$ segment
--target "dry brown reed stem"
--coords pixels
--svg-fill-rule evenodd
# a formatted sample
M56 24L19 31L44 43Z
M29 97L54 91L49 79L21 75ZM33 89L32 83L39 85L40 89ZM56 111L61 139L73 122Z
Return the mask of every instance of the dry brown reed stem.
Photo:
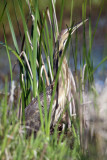
M33 46L31 40L30 41L30 37L27 31L27 34L29 42L30 45L32 50L33 50ZM36 64L38 68L39 66L39 64L36 58Z
M86 126L85 125L86 121L85 116L86 110L85 106L86 108L86 97L85 93L86 95L85 90L84 77L85 77L86 63L83 67L82 71L81 80L82 94L82 105L81 103L79 107L79 111L80 125L80 142L83 149L84 149L84 145L85 147L87 146L87 142L85 142L84 141L84 136L85 134L84 133L86 130ZM91 103L89 100L87 104ZM85 23L87 21L86 19ZM83 144L85 143L86 145ZM84 131L83 130L84 128Z
M55 31L54 27L55 28L53 24L52 23L50 14L49 9L48 7L46 11L49 21L50 27L52 28L53 38L54 45L55 47L56 38Z
M41 70L43 68L45 74L46 80L47 85L49 86L49 81L47 73L43 59L42 55L41 54L42 65ZM27 33L28 39L32 50L33 50L33 46L31 42L30 37L28 33L27 31ZM38 26L37 29L37 30L40 37L40 32ZM39 64L36 58L36 63L38 68L39 66ZM42 82L43 80L43 78L41 73ZM33 16L32 15L32 17L33 17ZM42 74L42 71L41 72Z
M50 70L51 81L53 82L53 77L51 67L49 56L48 57L48 62Z
M54 31L55 37L55 42L56 42L59 35L58 24L57 17L56 17L55 4L54 0L52 0L53 13L54 26L55 27L56 25L56 34Z
M46 77L46 82L48 86L49 86L50 83L49 83L49 78L48 78L47 71L46 71L46 67L45 67L44 61L42 55L41 54L42 66L43 66L43 70L44 70L45 76ZM37 26L37 30L40 37L40 31L39 31L39 27ZM51 71L51 67L49 67L49 70L51 74L52 71ZM42 42L42 46L44 46ZM41 77L42 77L42 74L41 74ZM42 70L42 67L41 67ZM42 71L41 72L42 73ZM43 78L42 78L43 79Z
M20 54L20 57L23 55L25 59L27 65L32 79L33 79L33 76L31 68L27 57L25 52L23 50Z
M44 64L44 61L42 55L41 56L43 68L45 74L46 80L47 85L49 85L49 80L47 74L46 68ZM33 23L35 19L35 18L31 11L31 7L29 1L30 0L27 0L27 5L28 3L29 10L32 20ZM29 34L27 32L28 39L32 50L33 50L33 46L31 42ZM37 31L40 38L40 31L38 26L37 25ZM36 58L36 63L38 68L39 66L39 64ZM42 80L43 80L42 74L41 76Z
M82 74L82 91L83 103L85 103L85 90L84 79L86 67L86 63L83 67Z
M12 105L14 101L14 97L16 85L14 80L13 82L12 80L11 84L11 88L10 92L9 103L10 109L12 109Z
M46 10L49 21L51 28L52 26L52 24L50 15L49 8L46 9L48 10Z
M85 92L85 88L84 79L86 67L87 66L86 63L83 67L82 74L82 103L85 103L86 99L85 95L86 93ZM85 117L86 105L83 105L82 109L83 117L84 127L85 125Z
M56 34L55 31L53 31L54 35L55 42L53 43L55 43L59 34L58 25L56 14L55 7L53 0L52 0L53 12L54 26L55 27L56 25ZM49 85L49 80L47 74L46 67L45 67L42 55L41 56L42 62L45 75L46 79L47 85ZM51 77L51 81L53 81L52 70L51 69L50 60L48 56L48 61L49 69ZM32 18L32 22L34 22L35 19L33 14L31 13L31 9L30 5L29 0L28 0L28 4L30 13ZM50 25L52 28L52 22L51 21L49 9L47 9L47 13ZM40 37L40 32L39 27L37 27L38 34ZM31 43L29 40L30 44L31 44ZM42 44L43 46L43 43Z
M48 76L46 70L43 68L45 68L45 64L42 64L41 71L41 78L42 76L43 69L45 74L47 85L49 86L50 83L49 82ZM43 82L43 77L42 80Z
M47 11L48 20L49 18L50 27L51 27L53 31L54 43L55 45L55 40L53 27L52 24L50 15L49 8L47 8L46 13ZM51 78L52 83L53 82L53 78L52 71L50 63L49 55L47 60L48 60L49 69ZM53 54L53 53L52 52L52 54Z
M68 100L71 101L72 99L72 110L70 107L70 114L72 117L72 114L76 114L76 110L75 106L76 108L75 103L75 99L74 95L76 92L76 85L73 74L72 73L70 69L69 67L69 74L71 82L71 86L72 86L71 91L70 95L71 93L71 98Z

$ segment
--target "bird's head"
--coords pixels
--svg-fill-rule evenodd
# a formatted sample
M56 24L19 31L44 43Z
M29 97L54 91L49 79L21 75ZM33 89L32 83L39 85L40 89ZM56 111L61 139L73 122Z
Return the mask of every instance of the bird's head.
M56 42L53 56L54 68L56 68L56 64L58 60L58 58L60 58L62 56L66 43L69 36L70 35L71 35L81 26L89 19L87 19L85 20L82 22L81 22L75 26L71 28L68 28L64 30L62 30L58 37L57 41Z

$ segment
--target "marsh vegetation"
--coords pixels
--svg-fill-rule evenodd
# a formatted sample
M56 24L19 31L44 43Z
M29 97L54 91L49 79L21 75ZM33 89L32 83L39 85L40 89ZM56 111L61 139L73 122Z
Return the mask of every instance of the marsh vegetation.
M0 56L6 54L5 58L0 59L1 64L6 63L6 68L9 68L9 74L7 71L1 72L1 82L5 81L3 85L0 86L1 91L0 94L0 158L3 159L61 159L81 159L98 160L107 158L107 138L106 133L107 127L107 81L106 77L107 75L106 71L107 67L106 62L107 58L106 53L107 49L105 45L107 38L102 30L102 36L104 39L102 48L98 48L94 54L94 47L98 46L94 43L100 38L98 25L104 24L104 30L106 33L106 27L107 23L105 19L102 19L102 13L106 16L106 12L104 8L106 1L80 1L78 5L73 1L68 1L70 7L66 6L64 0L55 2L54 0L48 1L43 7L43 3L32 0L23 1L19 0L12 0L11 4L7 1L2 2L2 7L0 17L0 31L2 33L0 44ZM71 125L70 129L65 128L66 124L62 122L60 118L57 124L51 130L50 125L50 117L51 113L47 113L47 107L46 92L45 88L51 84L52 84L54 75L53 66L53 55L56 42L59 34L63 28L73 28L77 23L88 18L88 22L87 22L71 36L70 35L64 50L64 55L66 55L68 60L68 64L72 74L76 89L76 93L72 92L75 102L76 114L70 117ZM40 103L40 98L39 96L42 91L44 95L44 100L45 116L43 117L41 109L41 105L39 105L41 126L35 138L33 133L28 137L26 133L25 118L25 107L31 102L32 98L37 97ZM98 8L96 19L93 23L93 9ZM53 92L50 108L51 108L54 100L54 94ZM104 80L101 86L99 83L99 75L101 73L100 80ZM97 52L101 52L100 58L97 59ZM57 85L59 71L55 83L55 88ZM81 13L80 19L75 16L79 13ZM104 71L101 72L103 65ZM63 11L66 7L66 13ZM101 58L102 52L104 52L103 56ZM2 64L1 66L2 70L4 69Z

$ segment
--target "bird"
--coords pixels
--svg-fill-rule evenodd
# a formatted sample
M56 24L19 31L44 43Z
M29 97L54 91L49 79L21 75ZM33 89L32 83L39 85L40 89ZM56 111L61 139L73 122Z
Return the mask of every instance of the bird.
M52 106L51 119L50 126L52 126L54 127L57 123L67 104L68 102L69 113L71 116L76 113L75 105L75 101L73 97L73 91L75 94L76 90L75 83L72 77L71 69L69 68L66 56L64 53L64 49L66 45L68 38L81 26L88 20L86 18L86 20L81 22L75 26L71 28L69 28L62 30L57 39L56 44L55 42L55 47L53 55L53 62L54 78L53 83L46 87L46 88L47 110L49 115L51 99L55 85L55 81L58 71L60 65L61 63L61 68L59 72L56 90ZM28 135L32 133L33 130L36 134L40 128L41 124L38 99L36 96L31 102L25 109L25 124L27 127L27 133ZM44 118L44 100L43 96L44 96L43 92L39 94L42 111L43 116ZM71 122L70 118L67 118L69 129L71 126ZM61 56L62 58L62 65L61 62Z

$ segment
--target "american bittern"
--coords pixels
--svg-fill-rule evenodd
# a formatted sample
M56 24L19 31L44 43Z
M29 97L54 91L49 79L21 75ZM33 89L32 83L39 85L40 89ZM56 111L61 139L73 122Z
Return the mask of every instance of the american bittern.
M51 120L51 125L54 126L57 122L64 109L68 101L69 103L69 107L70 115L72 115L72 113L75 113L75 108L72 107L73 100L71 100L72 98L72 89L75 93L76 89L72 84L73 82L71 76L71 72L67 62L66 56L64 56L62 62L61 70L59 74L58 81L58 83L52 107ZM60 60L63 54L64 48L68 38L69 34L71 34L72 35L76 29L80 27L86 20L85 21L80 23L71 29L68 29L63 30L58 37L55 48L53 57L54 67L54 80L52 84L46 88L47 106L47 111L49 112L50 103L54 85L55 78L57 73L57 68L58 70ZM25 115L26 125L28 126L36 132L39 130L41 124L40 120L40 116L38 103L38 99L36 97L35 99L31 101L31 102L25 109ZM43 93L41 93L40 96L40 100L42 108L42 112L44 116L44 102ZM69 118L68 124L70 127L70 120ZM69 30L70 30L72 31L70 32Z

